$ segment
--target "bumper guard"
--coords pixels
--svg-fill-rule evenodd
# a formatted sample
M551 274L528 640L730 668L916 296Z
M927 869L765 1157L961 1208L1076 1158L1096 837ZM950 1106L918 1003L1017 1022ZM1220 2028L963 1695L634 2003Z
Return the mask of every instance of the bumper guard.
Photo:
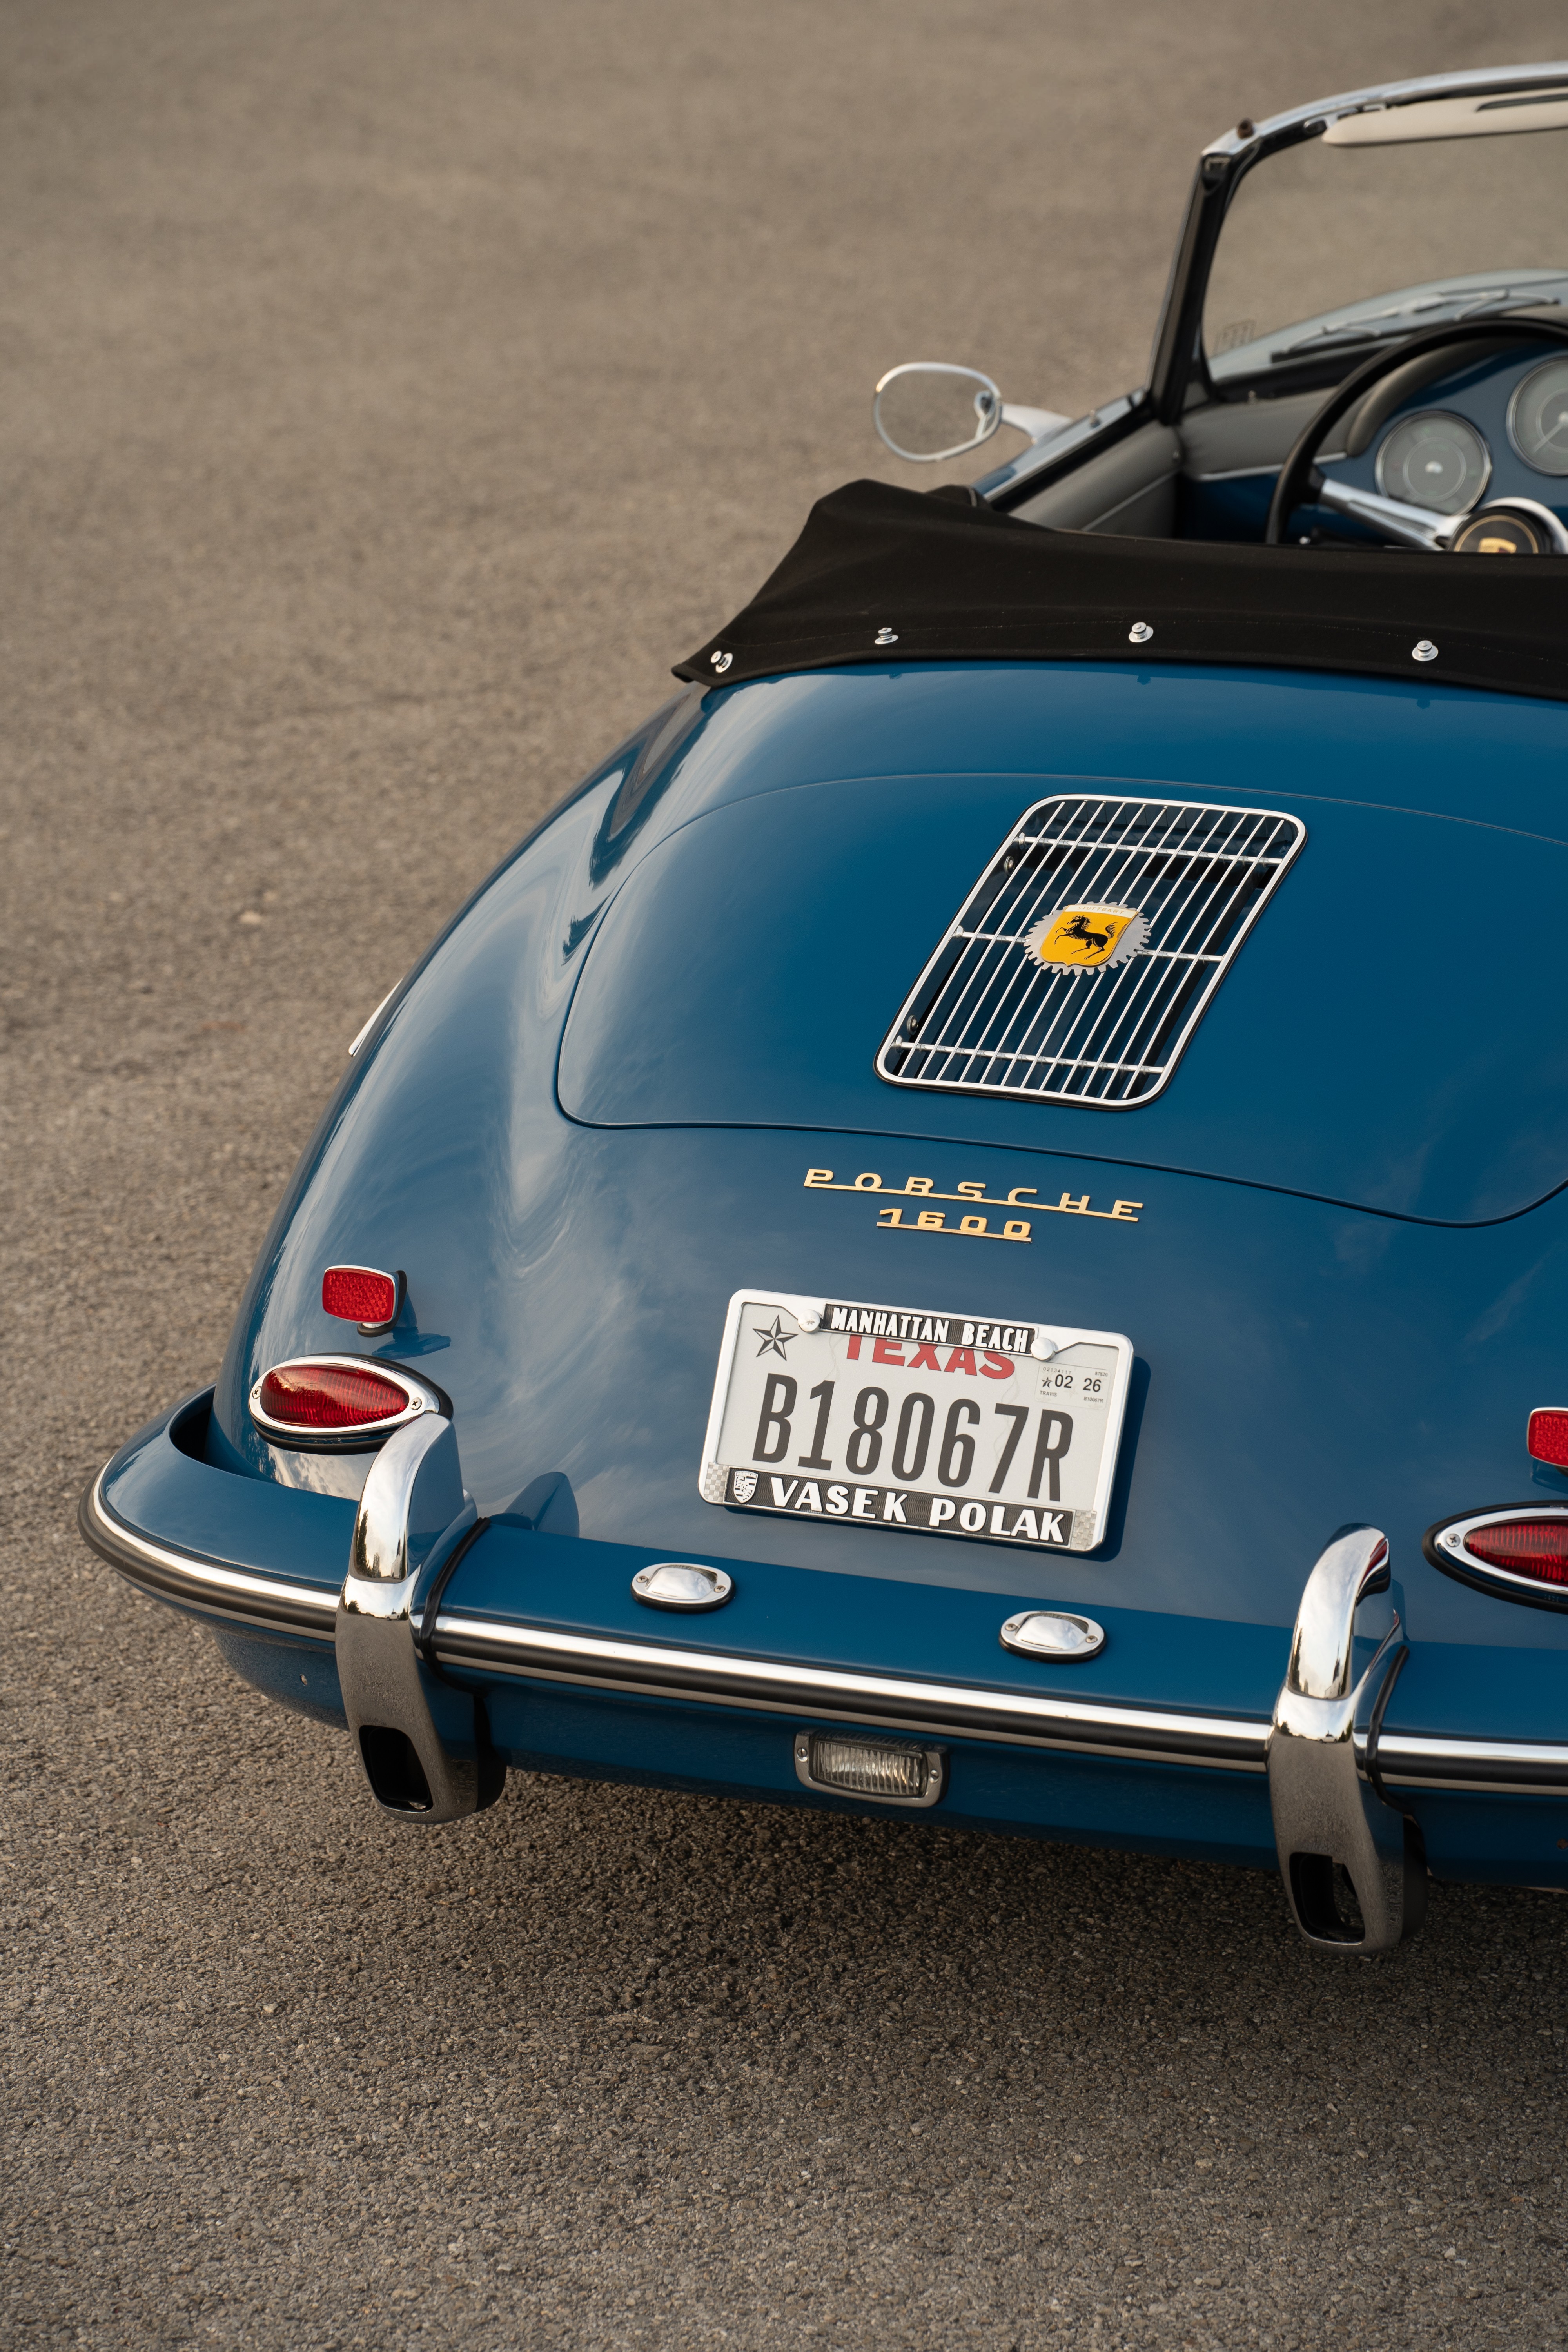
M1394 1685L1408 1653L1394 1610L1369 1664L1352 1684L1356 1616L1362 1604L1390 1590L1389 1545L1379 1529L1342 1529L1322 1551L1306 1584L1296 1621L1287 1675L1276 1704L1267 1752L1270 1798L1281 1875L1297 1926L1314 1948L1366 1954L1391 1949L1416 1931L1425 1915L1427 1874L1415 1822L1387 1803L1376 1767L1377 1735Z
M481 1523L462 1486L456 1436L449 1421L430 1416L395 1431L375 1456L358 1507L349 1564L336 1612L334 1643L343 1704L373 1795L384 1811L431 1825L464 1818L496 1801L504 1783L504 1768L490 1749L481 1698L452 1688L448 1697L464 1717L461 1735L442 1734L432 1711L416 1629ZM471 1761L452 1753L455 1746L470 1749Z

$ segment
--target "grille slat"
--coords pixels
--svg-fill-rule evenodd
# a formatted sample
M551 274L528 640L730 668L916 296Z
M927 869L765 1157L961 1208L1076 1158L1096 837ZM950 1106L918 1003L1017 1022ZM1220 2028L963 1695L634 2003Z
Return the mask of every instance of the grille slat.
M1307 836L1300 820L1279 812L1111 795L1057 795L1027 809L978 880L910 993L876 1060L879 1076L898 1085L1117 1108L1137 1107L1161 1092L1238 948ZM1128 961L1096 972L1050 969L1025 946L1026 935L1063 908L1099 904L1136 908L1149 922L1147 943Z

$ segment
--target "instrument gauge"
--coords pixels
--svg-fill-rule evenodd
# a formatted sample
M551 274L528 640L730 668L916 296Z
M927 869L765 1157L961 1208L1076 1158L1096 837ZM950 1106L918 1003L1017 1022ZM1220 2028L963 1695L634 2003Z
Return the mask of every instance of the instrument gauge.
M1479 432L1462 417L1441 412L1426 412L1402 419L1392 427L1379 447L1376 459L1376 486L1384 495L1436 513L1456 514L1471 508L1483 494L1491 470L1490 452Z
M1531 467L1548 476L1568 477L1568 359L1551 361L1536 368L1521 382L1511 397L1507 416L1507 430L1513 447Z

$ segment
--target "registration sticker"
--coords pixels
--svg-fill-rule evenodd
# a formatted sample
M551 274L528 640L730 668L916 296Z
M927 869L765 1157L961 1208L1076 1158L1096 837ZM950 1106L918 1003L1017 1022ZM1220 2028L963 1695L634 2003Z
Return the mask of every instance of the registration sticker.
M1125 1335L987 1315L941 1313L853 1301L811 1298L757 1288L735 1293L729 1306L704 1448L700 1491L711 1505L1082 1552L1094 1549L1105 1525L1134 1351Z

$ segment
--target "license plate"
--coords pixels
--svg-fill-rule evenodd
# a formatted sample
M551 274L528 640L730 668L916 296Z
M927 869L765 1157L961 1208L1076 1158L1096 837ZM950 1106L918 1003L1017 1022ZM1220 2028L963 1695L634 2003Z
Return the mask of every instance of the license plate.
M1061 1326L821 1299L757 1289L736 1293L730 1302L704 1448L700 1492L714 1506L1079 1551L1092 1549L1104 1530L1133 1353L1124 1335Z

